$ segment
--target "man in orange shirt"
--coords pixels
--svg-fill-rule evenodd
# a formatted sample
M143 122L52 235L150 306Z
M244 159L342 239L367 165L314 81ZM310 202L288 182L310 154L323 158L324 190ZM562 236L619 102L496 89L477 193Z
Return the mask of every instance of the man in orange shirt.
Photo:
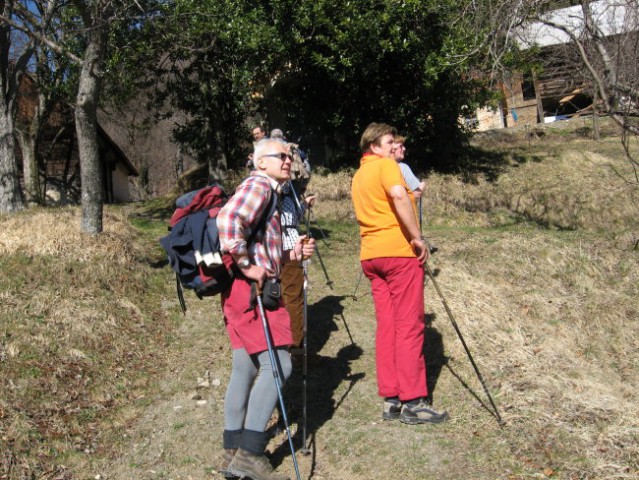
M379 395L384 398L383 419L398 419L407 424L440 423L448 417L448 413L435 410L427 399L426 367L423 352L424 335L423 264L428 259L428 250L422 238L416 214L414 197L403 179L400 169L393 155L396 128L386 124L372 123L364 131L360 143L363 156L352 183L352 199L360 228L361 244L360 259L363 271L370 281L377 319L376 340L376 364Z

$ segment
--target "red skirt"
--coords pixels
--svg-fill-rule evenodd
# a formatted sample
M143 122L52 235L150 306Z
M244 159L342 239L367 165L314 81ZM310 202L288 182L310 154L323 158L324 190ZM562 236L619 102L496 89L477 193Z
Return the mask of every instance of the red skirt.
M250 284L245 278L236 278L230 289L222 294L222 306L226 328L233 349L244 348L249 355L267 350L267 345L264 330L258 307L248 310L250 299ZM274 347L289 346L293 344L291 329L290 317L280 297L279 307L273 311L265 311L266 317Z

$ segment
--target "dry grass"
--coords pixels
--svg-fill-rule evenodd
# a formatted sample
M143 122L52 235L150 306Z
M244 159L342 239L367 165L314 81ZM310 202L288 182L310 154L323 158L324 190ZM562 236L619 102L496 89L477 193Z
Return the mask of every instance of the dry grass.
M593 142L575 141L567 148L559 144L555 146L535 145L529 155L535 160L515 165L492 182L481 178L474 183L466 183L455 177L435 175L430 178L424 203L434 224L452 224L498 225L520 219L530 221L549 227L575 230L618 229L633 222L639 212L639 196L637 186L620 180L613 167L625 173L630 173L630 165L622 159L621 145L616 140L607 140L613 156L605 156L589 149Z
M329 221L342 222L346 221L349 222L354 221L354 217L350 195L350 189L352 177L355 171L347 170L343 170L335 173L328 173L325 175L312 177L308 187L308 192L317 194L317 204L315 208L316 213L319 217Z
M449 249L437 264L442 271L440 281L445 285L452 308L463 315L474 345L481 346L482 365L493 374L511 434L518 430L524 437L514 436L512 446L540 465L561 470L566 478L621 478L630 471L637 475L639 452L637 448L639 429L637 399L637 350L639 336L637 298L639 281L637 253L628 248L620 249L614 234L607 238L565 234L553 237L532 229L524 232L444 236ZM451 355L462 360L465 353L458 348Z
M530 144L517 143L517 133L496 132L497 135L508 136L510 142L497 142L497 146L472 175L446 175L435 173L428 176L426 193L422 199L425 225L432 227L496 227L528 222L558 230L621 230L634 225L639 217L639 189L636 184L625 182L619 175L631 178L634 172L626 160L618 137L609 137L597 142L578 137L568 143L563 136L547 136ZM355 221L350 200L350 187L353 171L342 171L313 179L308 190L318 192L319 200L316 211L321 218L334 221Z
M54 256L60 259L77 261L83 263L94 261L98 258L102 262L125 264L129 263L140 257L141 251L135 251L137 246L134 240L134 233L123 210L106 210L104 217L104 232L98 236L91 236L80 231L78 227L80 223L80 210L76 208L64 208L57 210L54 215L50 210L40 209L29 211L19 215L3 217L2 222L2 235L0 239L0 254L5 255L16 254Z
M1 219L0 234L1 301L3 306L0 316L0 445L2 455L0 478L58 478L66 470L61 461L77 452L92 453L101 448L102 425L115 409L135 402L137 398L150 392L148 374L163 363L157 352L169 319L159 306L147 303L145 289L155 287L158 277L148 264L149 253L122 211L107 209L104 218L105 233L94 238L80 232L79 208L58 210L39 210Z
M431 175L424 205L427 235L441 248L429 263L506 423L501 429L480 403L489 404L430 280L426 284L427 360L436 404L450 411L452 420L438 427L411 427L381 420L374 365L374 313L366 279L359 286L357 299L352 298L359 276L357 231L349 198L351 171L313 178L309 190L321 195L315 212L331 244L319 246L334 288L329 290L318 261L311 264L309 299L309 345L321 361L308 369L309 438L314 455L298 457L303 478L322 480L407 478L476 479L639 479L639 271L637 189L622 183L609 167L627 168L617 144L607 139L600 143L548 134L541 141L501 140L486 157L498 162L498 175ZM189 312L180 323L170 272L162 267L156 240L166 224L126 215L122 209L107 209L104 235L95 239L78 233L78 209L37 211L0 219L0 303L0 478L138 480L222 478L211 471L221 457L222 403L230 366L230 353L217 300L200 302L187 295ZM292 378L287 392L293 429L299 431L301 377ZM279 471L293 473L291 458L280 435L269 445ZM166 207L146 205L154 217ZM197 378L210 380L204 387Z

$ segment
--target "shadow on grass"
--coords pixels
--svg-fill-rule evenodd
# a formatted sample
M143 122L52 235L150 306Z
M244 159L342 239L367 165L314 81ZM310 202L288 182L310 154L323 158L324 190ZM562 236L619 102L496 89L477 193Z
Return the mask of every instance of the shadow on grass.
M432 327L432 322L436 319L436 315L432 314L426 314L426 328L424 348L425 361L427 366L429 395L431 399L438 379L442 369L445 366L461 384L480 404L483 408L487 411L499 422L501 427L503 422L489 392L486 383L478 369L455 320L453 315L437 287L437 283L435 279L441 270L435 269L429 279L434 285L438 291L438 295L448 313L450 321L455 329L458 339L463 345L467 355L466 358L474 368L478 378L490 403L490 407L452 367L450 363L450 358L445 355L445 350L442 335Z
M443 342L443 337L435 327L431 326L437 315L433 314L425 314L425 322L426 326L424 334L424 341L423 350L426 367L427 377L428 398L434 403L434 392L443 367L448 361L448 357L444 354L445 350Z
M135 209L135 211L130 215L134 218L158 220L162 220L168 222L175 210L174 202L164 201L161 199L156 199L152 201L145 202Z
M538 155L532 154L519 149L489 150L478 147L468 147L464 152L464 156L451 166L453 170L460 174L460 178L465 182L471 184L477 184L480 177L489 182L494 182L509 168L520 165L530 161L535 162L541 162L544 158Z
M331 231L326 228L323 224L319 222L319 221L311 208L310 225L307 225L308 215L306 216L304 221L300 225L300 227L303 231L304 234L309 226L310 227L311 235L318 242L322 242L328 247L330 247L330 241L329 243L330 235Z
M453 369L451 365L447 362L446 366L449 371L474 398L478 401L482 408L486 410L502 427L504 423L496 408L497 407L493 408L481 398L477 392L465 381L457 371Z
M289 423L297 423L298 427L292 439L296 450L302 450L314 441L316 432L333 417L357 382L366 376L363 372L355 373L351 372L351 362L359 358L363 353L362 348L352 342L347 344L340 349L335 357L319 355L333 331L339 330L335 318L339 316L348 330L348 326L343 316L342 296L327 296L308 307L308 360L305 379L303 368L295 369L284 388L284 395ZM289 443L286 439L276 449L270 457L274 465L279 465L285 457L291 454ZM335 393L339 388L343 389L345 384L345 390L335 399Z

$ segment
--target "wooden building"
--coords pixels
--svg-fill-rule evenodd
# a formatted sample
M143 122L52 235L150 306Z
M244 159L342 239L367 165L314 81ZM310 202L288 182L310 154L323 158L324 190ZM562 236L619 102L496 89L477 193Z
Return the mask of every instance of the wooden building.
M484 130L547 123L583 114L591 114L598 103L593 86L583 65L576 47L565 32L550 25L561 25L577 35L583 30L583 13L579 5L548 12L547 22L537 22L526 25L516 34L516 40L523 50L535 46L539 49L538 63L543 67L538 73L529 75L513 72L501 79L497 87L502 99L498 108L487 108L479 110L474 119L466 119L474 124L477 130ZM633 17L637 12L622 4L615 3L610 0L600 0L591 3L593 17L601 32L614 44L622 44L621 40L637 36L637 19Z
M80 203L81 195L80 165L73 110L70 105L59 103L54 105L38 137L36 152L40 181L46 203L52 205ZM100 160L102 165L103 195L105 203L119 203L132 201L129 186L131 177L138 177L138 170L98 122L97 130ZM34 80L28 75L24 75L21 80L17 108L16 128L26 133L30 128L39 101L37 89ZM16 141L19 169L23 172L21 142Z

